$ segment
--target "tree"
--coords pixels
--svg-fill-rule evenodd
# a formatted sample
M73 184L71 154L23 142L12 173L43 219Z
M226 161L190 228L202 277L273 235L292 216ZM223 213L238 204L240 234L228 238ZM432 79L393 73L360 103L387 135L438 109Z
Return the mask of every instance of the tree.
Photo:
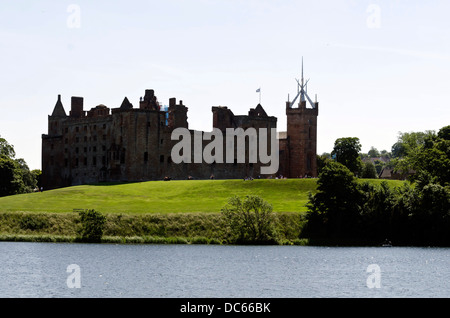
M330 160L331 162L331 155L328 153L323 153L322 155L318 155L316 159L317 161L317 169L318 175Z
M450 185L450 140L438 139L429 148L425 148L418 152L413 156L411 156L410 161L413 167L417 172L424 171L428 173L437 180L435 181L443 186Z
M374 164L370 161L368 161L363 164L363 166L361 176L363 178L375 179L378 175Z
M22 192L24 187L22 178L21 171L17 164L13 159L9 158L4 155L0 155L0 197L5 196L17 194Z
M8 158L12 159L16 156L15 155L14 147L10 144L3 138L0 137L0 155L3 155L7 157Z
M332 161L326 165L319 176L317 183L317 193L309 196L307 219L307 223L301 235L312 238L329 238L336 239L354 237L359 229L358 225L359 221L361 194L358 188L357 180L352 172L345 165Z
M37 186L37 180L36 176L33 172L29 170L29 168L24 159L15 159L16 163L21 172L23 184L23 188L21 192L22 193L28 193L33 191Z
M377 149L372 146L368 153L368 156L371 158L376 158L380 157L380 153Z
M361 151L361 145L358 137L348 137L346 138L340 138L335 141L334 148L331 155L336 158L336 161L342 164L348 168L352 172L356 175L360 174L362 166L361 160L359 156L359 152Z
M88 210L83 210L79 212L81 226L78 230L79 235L82 242L87 242L96 243L100 242L103 234L104 225L106 221L106 217L99 212L92 209Z
M393 158L399 158L406 157L412 155L418 151L421 146L425 145L426 141L430 139L435 137L436 135L434 131L427 131L423 132L408 132L404 133L400 132L398 138L397 142L393 145L391 150Z
M15 159L15 155L14 147L3 138L0 138L0 196L4 196L17 194L31 192L37 185L37 174L31 172L24 159Z
M440 129L440 130L437 135L438 137L439 138L445 140L450 140L450 125L449 125Z
M260 244L275 243L276 241L276 228L278 221L277 217L272 211L272 206L267 202L258 196L253 195L249 195L243 200L236 196L230 198L229 202L226 206L222 208L222 215L224 216L230 235L231 242L242 243Z

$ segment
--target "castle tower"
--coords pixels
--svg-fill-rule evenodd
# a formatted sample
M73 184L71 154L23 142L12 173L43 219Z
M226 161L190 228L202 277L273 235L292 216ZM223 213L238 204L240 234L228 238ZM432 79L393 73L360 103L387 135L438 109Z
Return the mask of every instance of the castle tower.
M58 98L51 116L48 116L48 134L51 135L62 135L62 122L67 116L61 101L61 95L58 95Z
M53 114L48 116L48 134L43 134L42 137L42 184L45 189L64 186L65 184L63 179L60 174L64 160L64 151L63 153L64 145L63 136L64 132L63 127L68 117L61 102L61 95L58 95L58 98L52 113Z
M179 104L176 103L176 99L175 98L171 98L169 99L168 116L168 124L169 128L173 129L178 128L188 128L188 124L187 117L188 108L184 105L180 99Z
M296 79L298 91L297 95L292 102L286 102L287 128L287 163L285 169L287 176L292 178L309 176L310 177L317 177L317 121L319 105L318 101L312 102L307 93L307 84L309 80L305 82L303 76L303 59L302 61L302 75L301 82ZM300 96L300 100L296 106L295 102Z

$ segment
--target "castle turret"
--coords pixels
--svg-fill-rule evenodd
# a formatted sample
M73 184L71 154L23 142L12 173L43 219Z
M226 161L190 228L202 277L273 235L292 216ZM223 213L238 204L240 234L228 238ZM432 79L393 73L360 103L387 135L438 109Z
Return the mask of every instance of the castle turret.
M288 166L285 170L288 174L288 177L317 177L317 121L319 104L317 101L312 102L307 93L306 88L308 81L305 83L303 77L303 64L302 66L302 78L300 83L297 79L298 89L298 93L293 102L286 102L287 128ZM299 105L294 104L298 97L300 97ZM307 107L307 101L308 103L310 107Z
M176 104L176 99L174 98L170 98L169 100L169 104L168 113L169 111L168 120L168 126L173 129L178 128L188 128L187 114L188 108L184 106L181 100L180 99L179 104Z
M64 160L64 155L63 151L64 147L64 125L67 119L67 116L61 101L61 95L58 95L58 99L51 115L48 116L48 134L42 136L42 177L41 181L44 188L50 188L63 186L64 182L61 177L60 173Z
M53 114L48 117L48 134L51 135L61 135L62 133L62 122L67 116L61 101L61 95L58 95L58 98L52 113Z

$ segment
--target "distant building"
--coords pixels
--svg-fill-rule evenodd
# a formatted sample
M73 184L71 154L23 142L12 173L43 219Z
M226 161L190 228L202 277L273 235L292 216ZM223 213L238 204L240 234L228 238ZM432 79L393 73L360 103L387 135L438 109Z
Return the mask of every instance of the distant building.
M381 171L378 178L383 179L401 180L405 180L411 176L412 176L416 173L415 172L414 170L411 170L407 173L403 173L395 172L393 168L388 166L385 166Z
M84 101L82 97L72 97L70 110L68 116L64 108L59 94L52 114L48 116L48 133L42 135L42 185L47 189L68 186L104 182L162 180L167 177L173 179L208 179L212 177L216 179L231 179L267 177L259 175L262 164L245 162L221 163L173 163L171 157L172 147L178 142L170 140L173 130L180 127L188 128L187 113L188 109L181 101L177 103L175 98L170 98L168 106L161 106L153 90L145 90L145 96L139 101L139 108L134 108L126 96L119 108L109 108L103 104L84 111ZM312 108L307 108L305 97L309 100L303 85L299 84L299 92L294 102L286 102L287 131L279 133L279 171L271 177L282 176L292 178L317 176L316 154L318 103L311 103ZM227 128L269 128L276 128L277 118L268 115L259 103L255 108L251 108L247 115L236 115L227 107L222 106L212 107L213 127L223 131ZM297 97L301 97L298 105L293 105Z

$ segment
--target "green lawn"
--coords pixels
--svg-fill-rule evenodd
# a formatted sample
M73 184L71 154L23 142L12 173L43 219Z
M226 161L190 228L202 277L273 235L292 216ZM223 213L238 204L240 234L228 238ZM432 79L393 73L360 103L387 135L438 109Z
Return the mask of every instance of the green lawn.
M273 205L274 212L297 212L306 211L305 205L308 199L308 192L316 190L316 179L294 179L266 180L249 181L237 180L217 180L157 181L108 185L86 185L28 194L18 195L0 198L0 212L24 211L29 212L70 212L74 209L95 209L103 213L164 213L207 212L219 212L231 196L235 195L242 196L252 194L258 195ZM393 186L401 185L401 181L388 181ZM378 184L382 180L371 180L371 182Z

